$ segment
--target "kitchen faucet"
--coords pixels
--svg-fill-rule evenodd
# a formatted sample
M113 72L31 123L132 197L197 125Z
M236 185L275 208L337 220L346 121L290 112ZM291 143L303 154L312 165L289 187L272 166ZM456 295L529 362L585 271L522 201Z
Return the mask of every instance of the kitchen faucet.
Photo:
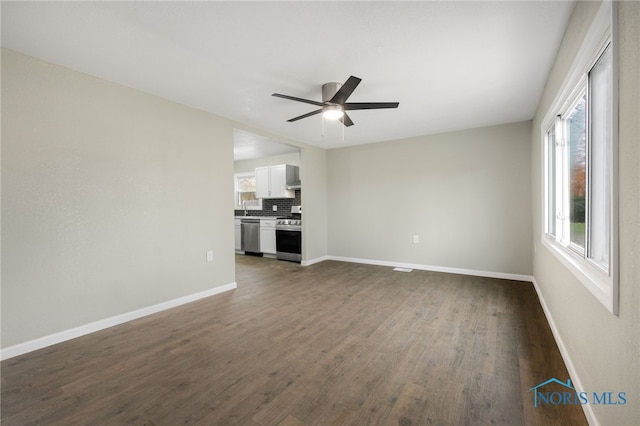
M247 216L247 211L246 200L242 202L243 207L244 211L244 216Z

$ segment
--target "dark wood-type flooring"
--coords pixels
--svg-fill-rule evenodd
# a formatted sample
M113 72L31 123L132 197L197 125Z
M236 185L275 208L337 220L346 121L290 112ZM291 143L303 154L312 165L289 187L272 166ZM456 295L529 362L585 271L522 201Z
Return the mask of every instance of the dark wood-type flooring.
M531 283L421 271L393 272L392 268L327 261L307 267L271 259L237 256L237 289L2 362L2 425L180 425L184 424L255 425L576 425L587 424L580 406L533 406L532 387L552 377L565 381L568 375Z

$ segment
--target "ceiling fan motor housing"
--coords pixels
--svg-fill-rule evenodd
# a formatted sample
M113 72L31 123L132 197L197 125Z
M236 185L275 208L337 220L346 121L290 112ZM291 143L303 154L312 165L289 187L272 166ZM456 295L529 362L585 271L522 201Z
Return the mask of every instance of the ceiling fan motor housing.
M342 86L342 84L337 82L330 82L332 83L327 83L323 84L322 89L322 99L323 103L329 102Z

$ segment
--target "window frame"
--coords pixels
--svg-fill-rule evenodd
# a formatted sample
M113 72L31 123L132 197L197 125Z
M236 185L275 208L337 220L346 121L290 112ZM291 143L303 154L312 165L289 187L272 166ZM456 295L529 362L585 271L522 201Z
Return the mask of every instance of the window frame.
M250 172L243 172L234 174L234 205L236 210L262 210L263 208L262 203L262 199L257 199L259 205L255 206L244 206L238 203L240 199L239 195L240 191L239 190L239 180L248 177L255 177L255 170Z
M541 238L542 243L612 314L617 315L619 310L618 255L618 123L617 43L615 27L617 14L616 5L611 2L603 2L554 101L541 122L542 156L542 180L543 196L541 214L542 221ZM611 49L611 86L612 119L611 140L608 147L609 185L609 263L607 271L590 258L590 184L591 116L589 77L591 72L608 47ZM564 130L565 126L562 121L583 95L587 98L585 107L587 140L587 181L585 229L585 248L580 250L571 242L568 205L569 177L569 149ZM550 153L549 131L554 128L556 143L560 134L561 142L556 147L556 152ZM550 160L552 154L555 160L555 187L551 189ZM555 211L563 214L550 215L551 196L554 196ZM551 217L555 217L555 232L551 233Z

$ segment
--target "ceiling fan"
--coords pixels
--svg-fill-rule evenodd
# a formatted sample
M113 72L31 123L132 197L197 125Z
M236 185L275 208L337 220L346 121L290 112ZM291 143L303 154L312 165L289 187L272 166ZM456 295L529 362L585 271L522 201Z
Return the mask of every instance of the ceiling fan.
M352 126L354 124L345 111L355 110L397 108L399 104L398 102L379 102L357 103L350 103L346 102L349 97L353 92L361 81L361 79L351 75L344 84L335 82L327 83L322 86L322 102L295 97L276 93L271 94L273 96L314 105L321 107L320 109L287 120L289 123L321 113L328 119L338 119L347 127Z

